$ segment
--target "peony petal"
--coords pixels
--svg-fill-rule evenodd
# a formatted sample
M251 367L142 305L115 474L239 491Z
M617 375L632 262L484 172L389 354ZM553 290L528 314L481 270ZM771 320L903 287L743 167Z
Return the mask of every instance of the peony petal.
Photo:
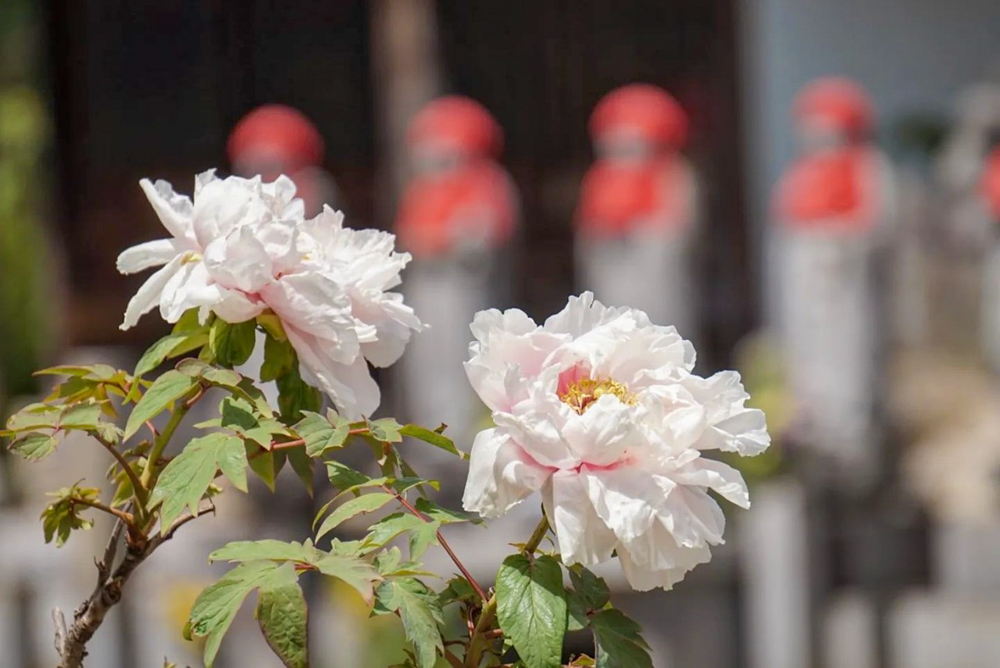
M160 303L166 286L171 282L175 275L182 268L183 256L177 256L166 265L157 271L148 278L128 303L120 329L126 330L134 326L141 316L152 310Z
M315 272L286 275L260 292L264 302L286 323L307 335L324 341L324 357L343 364L352 364L360 352L357 328L359 324L352 315L350 299L341 286L329 277Z
M616 396L604 395L590 405L584 413L579 415L574 412L562 427L562 434L571 451L582 461L589 465L598 467L609 466L622 459L629 446L637 447L642 444L641 436L636 427L636 412L642 408L623 404Z
M174 239L161 239L136 245L124 251L118 256L116 265L118 270L121 274L133 274L154 267L165 265L183 252L181 246Z
M661 588L668 590L684 579L685 575L696 566L710 561L711 557L710 549L705 545L687 549L667 540L659 540L657 546L658 554L674 565L667 567L658 567L652 563L642 561L636 558L635 553L627 546L618 548L619 560L629 585L636 591L648 591L655 588ZM633 544L633 548L638 546Z
M610 560L618 542L616 536L597 513L589 496L586 477L571 471L559 471L552 475L550 492L545 495L546 514L553 524L563 562L567 564L579 563L585 566L591 566Z
M463 497L463 507L470 512L475 512L485 517L492 518L500 516L532 493L541 489L551 474L549 470L532 461L510 438L494 429L481 431L476 437L471 451L469 473Z
M146 179L142 179L139 184L164 227L174 238L186 240L190 242L194 242L194 232L192 224L193 208L192 202L188 197L175 193L170 183L159 179L154 183Z
M729 501L742 508L746 509L750 507L749 492L741 473L734 468L722 462L711 460L701 457L690 464L671 474L671 478L681 484L710 488Z
M654 505L658 505L663 497L664 491L653 476L640 468L627 466L611 470L589 471L580 474L585 477L589 496L598 515L622 542L629 541L646 532L652 524L656 516Z
M341 414L348 419L355 420L368 417L374 413L380 402L380 389L372 378L364 357L357 356L351 363L345 364L339 361L339 352L335 343L306 333L287 323L285 328L288 339L297 353L303 378L318 387L330 397Z

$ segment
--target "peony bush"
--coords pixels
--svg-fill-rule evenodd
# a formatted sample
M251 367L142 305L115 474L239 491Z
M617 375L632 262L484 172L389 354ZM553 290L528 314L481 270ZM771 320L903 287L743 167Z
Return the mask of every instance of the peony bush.
M395 289L410 256L396 251L392 234L344 227L342 214L329 209L308 220L291 180L219 178L211 171L196 176L193 197L177 194L166 181L140 183L169 237L129 248L117 260L122 274L154 270L127 306L123 330L156 308L174 330L151 346L131 371L101 365L56 367L39 372L58 378L50 395L13 415L2 433L11 451L33 462L53 455L65 433L84 432L107 452L112 493L76 483L53 494L41 517L45 540L59 545L91 525L93 512L110 514L115 522L104 553L98 556L96 588L68 620L56 609L56 645L63 668L79 667L108 610L121 600L133 572L188 522L212 516L217 494L248 491L248 475L258 475L273 490L278 472L288 464L310 491L318 468L338 494L316 517L314 534L294 543L267 539L232 543L207 556L235 566L197 598L185 634L205 639L204 660L210 667L239 608L256 591L255 615L271 648L287 667L309 666L306 602L298 581L304 577L330 577L346 582L369 604L372 615L398 615L408 640L406 668L506 666L562 667L566 631L590 629L595 641L593 656L571 656L570 666L653 666L639 627L611 604L609 587L588 568L617 558L633 589L671 588L723 541L724 516L712 493L745 509L750 502L741 474L704 453L716 450L754 456L770 445L762 412L748 408L738 374L727 370L705 379L693 373L695 349L671 327L655 325L640 310L606 307L585 292L539 326L520 310L479 312L471 326L474 339L466 367L471 385L492 413L493 427L478 434L468 455L446 435L446 429L372 418L381 398L368 366L392 365L423 326ZM495 518L538 492L544 512L538 527L499 566L493 585L477 582L447 541L448 525ZM432 499L439 482L421 477L397 446L408 438L471 461L461 510L443 507ZM224 393L214 419L196 425L204 433L187 443L174 443L177 429L212 387ZM347 519L387 508L395 510L373 523L360 541L329 537ZM380 471L373 477L343 464L339 455L348 447L368 448ZM427 550L441 548L457 569L440 581L420 563ZM264 362L256 379L238 371L260 345ZM459 632L444 623L449 607L465 620ZM269 403L260 386L275 381L277 405Z

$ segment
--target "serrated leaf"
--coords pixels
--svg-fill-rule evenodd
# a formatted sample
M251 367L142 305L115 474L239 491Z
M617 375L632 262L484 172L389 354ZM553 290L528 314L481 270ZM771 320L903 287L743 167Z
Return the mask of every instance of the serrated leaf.
M5 435L14 432L44 428L55 428L62 413L62 407L39 403L34 403L26 406L9 418L6 424Z
M338 554L326 554L315 562L315 566L322 574L339 579L356 590L366 602L371 603L373 596L373 585L382 579L371 564L356 555Z
M395 513L383 518L378 522L373 524L363 542L368 547L382 547L402 533L426 524L423 520L409 513Z
M32 432L11 442L8 449L29 461L35 462L39 461L54 452L58 442L55 435L38 432Z
M258 444L248 440L245 444L248 461L251 469L265 484L271 492L275 492L276 479L286 460L284 451L269 451L264 449Z
M338 417L336 423L332 423L326 417L314 412L304 412L304 418L294 426L294 430L305 441L306 453L311 457L322 457L328 450L339 448L343 446L348 436L350 428L349 422Z
M256 320L250 320L240 323L232 324L217 318L212 324L209 330L208 344L216 362L225 366L237 366L245 363L252 354L256 341Z
M437 543L437 532L440 527L440 523L436 522L425 522L411 530L409 540L409 558L412 560L417 560L421 558L431 546Z
M229 543L223 547L211 553L209 557L210 562L223 560L237 562L262 560L285 561L292 561L306 563L312 563L322 555L322 551L317 548L308 539L305 543L291 542L269 539L253 541L238 541Z
M90 509L87 505L75 503L73 499L81 499L89 501L97 501L100 496L100 490L93 488L83 488L76 485L48 494L48 496L56 497L43 511L41 516L46 544L55 541L57 547L61 547L75 530L89 530L93 525L93 521L80 516L79 513Z
M461 458L465 458L465 454L459 450L451 439L440 433L415 424L407 424L399 430L401 435L417 439L423 441Z
M599 610L605 607L610 599L609 587L605 581L581 565L575 565L568 569L573 588L580 596L588 610Z
M271 562L250 562L240 564L202 592L195 602L190 615L189 628L192 635L206 637L204 653L204 663L210 668L213 664L222 640L247 595L255 589L266 583L270 577L281 581L280 569L288 566L280 566Z
M127 421L124 434L126 440L132 437L147 420L151 419L167 408L171 404L191 390L197 383L196 379L174 370L169 370L155 380L135 406Z
M186 508L197 515L198 504L211 485L219 468L239 490L246 490L246 457L243 442L237 437L223 433L214 433L193 440L161 472L149 501L150 508L162 503L160 510L161 532L166 532L174 520L180 516Z
M376 590L376 601L373 610L373 614L385 614L398 612L402 621L407 639L413 644L416 650L415 657L419 668L433 668L437 660L437 655L443 652L443 641L439 627L443 622L443 614L435 594L421 582L413 578L404 577L385 581Z
M307 633L307 610L304 595L297 581L297 576L294 568L290 563L278 569L276 576L261 583L258 604L255 611L255 615L265 638L271 648L287 668L306 668L308 664Z
M138 362L133 373L134 378L139 378L152 371L165 361L175 349L192 337L191 332L183 332L169 334L161 338L146 350Z
M331 460L326 462L327 473L330 483L337 489L342 491L362 485L372 480L371 477L352 468L340 462Z
M551 557L543 556L533 560L521 554L516 554L505 559L498 573L496 582L497 616L501 628L513 644L521 659L528 668L560 668L563 639L567 628L567 601L559 562Z
M463 601L481 603L480 597L473 587L470 582L463 577L455 577L448 581L446 588L441 591L438 596L439 603L443 606L455 602Z
M430 500L425 498L418 498L415 504L416 508L434 521L444 524L461 523L466 522L479 523L483 520L480 516L467 512L445 508Z
M401 426L397 421L392 418L384 418L369 422L369 430L371 437L380 442L397 443L402 441Z
M317 541L345 521L360 514L374 511L384 506L395 499L394 495L382 492L375 492L350 499L336 508L322 523L316 534Z
M617 609L602 610L591 616L590 623L597 645L596 664L598 668L654 668L647 644L640 634L641 627Z
M34 372L35 376L46 375L59 375L68 376L85 377L95 380L112 380L120 372L110 365L102 364L95 364L93 365L62 365L50 367Z
M352 543L336 543L337 553L329 552L318 549L308 540L304 543L286 542L275 540L261 540L257 541L242 541L231 543L212 553L209 558L211 562L221 560L244 562L265 560L272 561L285 561L309 565L325 575L340 579L360 593L365 600L370 602L372 597L373 584L381 579L371 564L359 555L360 544Z

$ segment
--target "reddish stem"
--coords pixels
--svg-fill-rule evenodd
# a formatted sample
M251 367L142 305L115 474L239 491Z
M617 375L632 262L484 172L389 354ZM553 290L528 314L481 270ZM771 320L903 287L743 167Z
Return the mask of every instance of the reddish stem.
M441 546L449 556L484 602L488 598L485 592L465 566L459 559L440 531L436 531L436 536ZM388 493L392 494L408 511L426 523L431 523L425 516L400 494L383 484L382 489Z

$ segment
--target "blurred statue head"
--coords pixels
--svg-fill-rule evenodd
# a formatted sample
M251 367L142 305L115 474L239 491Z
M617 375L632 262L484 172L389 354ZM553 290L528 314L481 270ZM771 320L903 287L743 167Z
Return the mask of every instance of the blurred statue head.
M306 116L292 107L278 104L268 104L256 108L243 117L235 127L228 140L227 151L234 172L245 177L260 175L269 182L281 174L290 175L321 163L324 152L324 142L318 130Z
M683 147L687 138L689 122L686 114L680 105L669 93L658 87L650 84L636 83L621 87L606 95L596 106L591 117L589 127L598 157L619 160L637 159L641 160L666 152L676 151Z
M483 105L467 97L454 95L435 99L424 107L411 122L407 136L416 170L421 173L435 173L453 169L471 160L483 158L493 159L500 156L503 146L503 133L498 123Z
M817 150L836 147L859 142L865 139L872 129L874 114L869 97L859 85L849 79L841 77L823 77L815 80L805 86L796 97L793 111L800 140L806 150Z

